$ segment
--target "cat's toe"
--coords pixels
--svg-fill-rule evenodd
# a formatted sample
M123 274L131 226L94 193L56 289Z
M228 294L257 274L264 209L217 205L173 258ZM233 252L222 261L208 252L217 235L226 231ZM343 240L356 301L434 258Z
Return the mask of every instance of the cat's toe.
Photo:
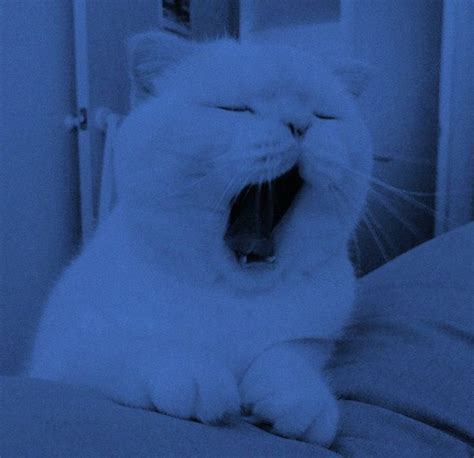
M155 409L160 412L173 416L185 419L192 419L209 424L216 424L227 422L240 415L240 395L235 377L229 369L221 362L212 358L208 355L203 355L196 353L184 358L179 359L170 354L164 354L159 361L159 370L154 372L148 384L149 396Z
M230 423L237 419L240 415L240 396L236 382L233 376L229 373L222 373L220 377L215 378L211 381L207 380L198 380L196 387L196 405L195 416L202 422L208 424L225 424Z
M302 435L305 441L318 444L328 447L332 444L336 436L339 417L338 408L334 399L334 404L324 406L320 413L312 422Z
M312 393L286 393L282 395L273 395L256 403L253 408L253 414L257 417L272 424L272 432L285 437L302 440L328 447L333 441L337 432L338 416L337 401L331 396L316 396Z

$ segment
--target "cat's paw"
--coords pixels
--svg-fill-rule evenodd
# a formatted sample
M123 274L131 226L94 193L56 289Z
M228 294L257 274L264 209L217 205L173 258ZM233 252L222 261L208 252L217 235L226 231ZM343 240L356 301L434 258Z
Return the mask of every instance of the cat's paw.
M155 408L161 412L184 419L195 419L207 424L217 424L230 422L240 416L240 395L235 377L223 363L215 359L198 355L178 355L174 353L165 358L161 358L156 368L156 372L149 383L150 397Z
M313 443L324 446L330 446L336 435L338 423L338 409L337 402L323 379L320 375L305 370L304 365L296 363L292 366L290 361L284 370L281 365L274 365L272 370L272 358L266 358L259 357L250 367L240 385L240 389L243 406L246 412L252 415L253 423L265 423L271 426L270 431L282 436Z
M269 423L273 433L289 438L302 440L324 446L330 446L336 436L338 420L338 412L336 400L329 394L319 392L313 388L302 392L296 386L294 391L278 393L269 393L261 398L249 396L244 401L244 406L255 418L254 423Z

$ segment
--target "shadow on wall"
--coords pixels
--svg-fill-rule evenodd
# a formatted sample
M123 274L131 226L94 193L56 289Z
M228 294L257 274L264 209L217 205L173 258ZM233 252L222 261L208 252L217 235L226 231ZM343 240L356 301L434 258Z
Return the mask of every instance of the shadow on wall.
M439 84L442 18L442 2L437 0L429 2L413 2L409 0L394 2L380 2L376 0L362 0L354 3L354 46L357 54L369 61L377 70L370 88L361 98L361 107L372 135L376 154L388 158L388 162L377 162L374 172L375 177L382 182L373 182L366 222L361 225L358 238L360 247L362 271L366 272L372 270L382 263L432 237L434 228L434 195L436 183L436 163L437 159ZM414 191L414 194L400 192L384 183L408 191Z

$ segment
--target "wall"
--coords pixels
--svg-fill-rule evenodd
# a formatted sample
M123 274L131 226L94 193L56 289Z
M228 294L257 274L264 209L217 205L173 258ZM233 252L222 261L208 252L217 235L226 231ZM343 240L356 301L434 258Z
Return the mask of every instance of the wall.
M52 284L77 247L79 232L78 193L75 133L66 131L63 124L65 116L74 110L74 75L72 2L49 0L1 0L0 5L1 80L0 163L1 208L0 219L1 248L0 333L0 373L13 373L21 367L21 359L29 347L41 307Z

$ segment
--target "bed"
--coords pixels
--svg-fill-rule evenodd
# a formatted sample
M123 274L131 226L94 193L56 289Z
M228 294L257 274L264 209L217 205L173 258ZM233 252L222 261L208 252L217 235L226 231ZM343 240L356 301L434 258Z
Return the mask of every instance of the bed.
M218 457L416 457L457 458L474 456L474 223L470 223L413 249L359 280L356 312L351 326L346 330L328 367L331 382L338 397L341 411L340 432L330 450L310 444L278 437L245 422L223 427L208 426L147 411L120 406L91 390L51 382L11 376L0 377L0 457L187 457L195 456Z

